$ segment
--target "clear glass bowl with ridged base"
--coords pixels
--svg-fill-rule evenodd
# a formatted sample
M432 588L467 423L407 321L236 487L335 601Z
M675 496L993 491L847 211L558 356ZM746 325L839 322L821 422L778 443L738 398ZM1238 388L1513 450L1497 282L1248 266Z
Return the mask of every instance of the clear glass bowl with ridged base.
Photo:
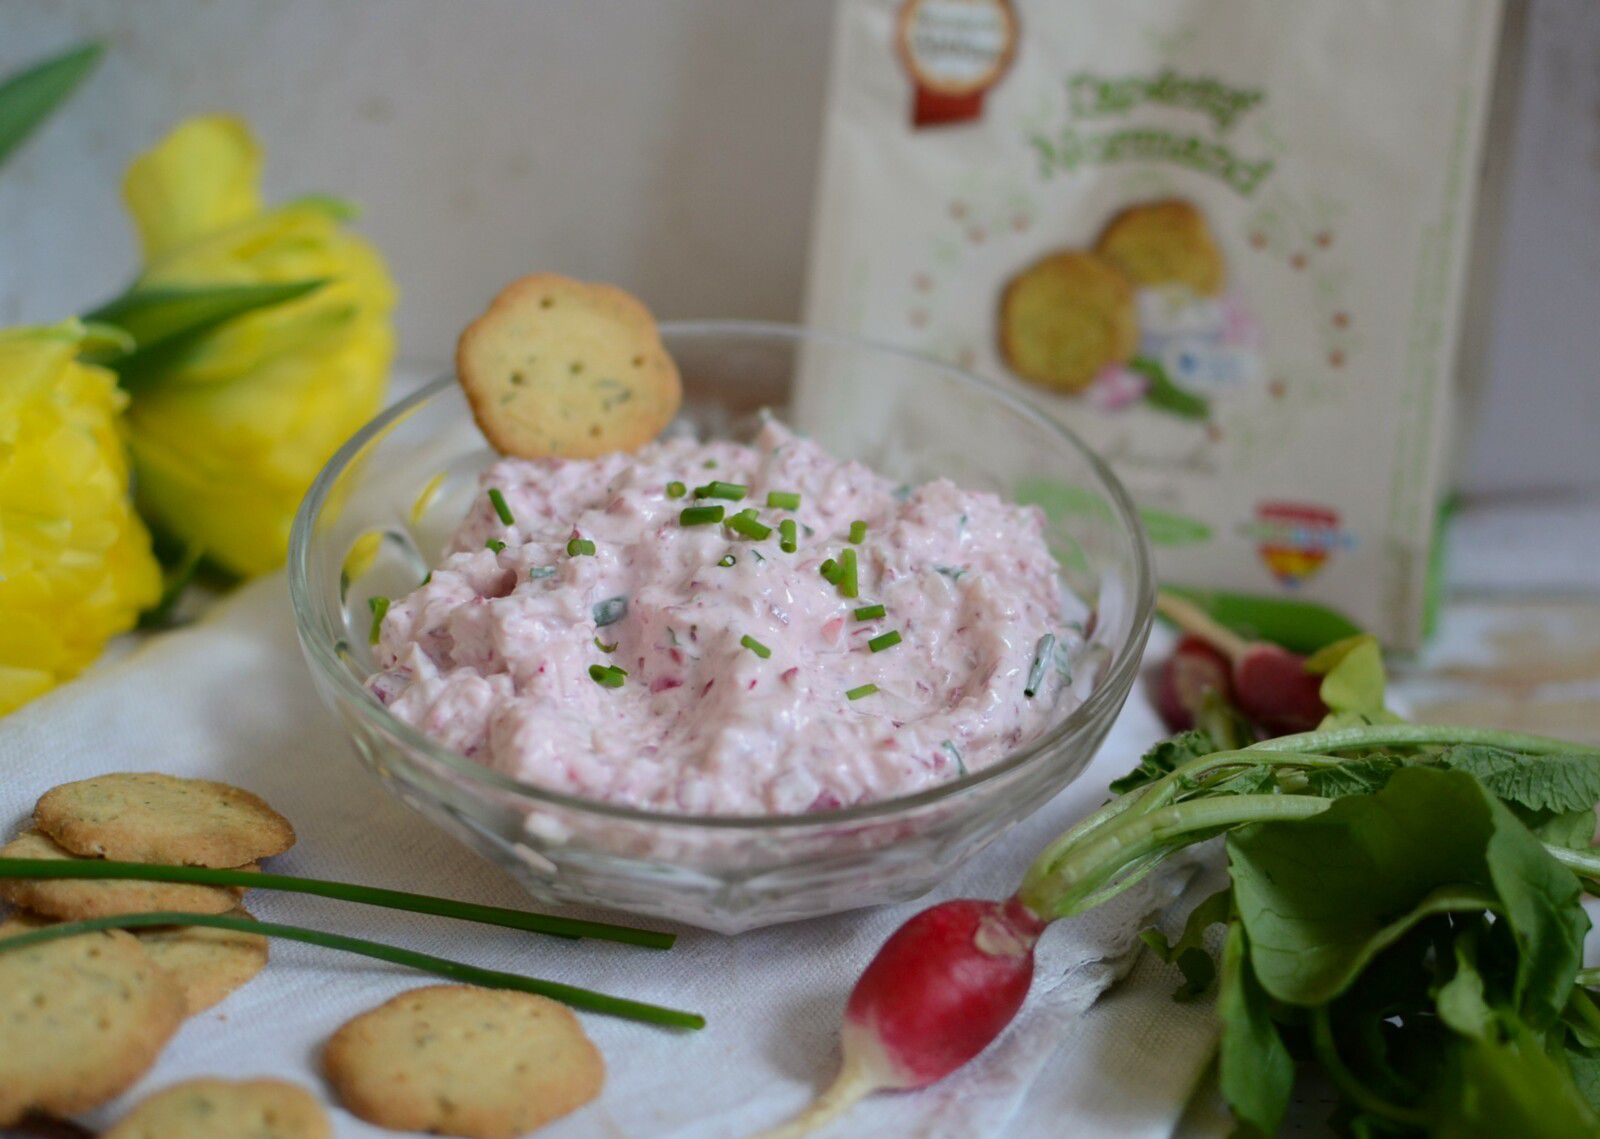
M335 455L308 493L295 524L289 558L291 594L301 644L323 697L345 722L361 760L402 800L513 873L541 902L576 903L731 932L917 897L1053 796L1082 771L1121 708L1133 681L1151 618L1153 590L1147 545L1127 494L1086 445L1003 388L933 360L861 340L776 325L729 322L668 324L661 330L685 380L684 416L706 435L739 437L768 408L842 458L855 458L907 484L945 475L961 485L1041 504L1066 587L1088 607L1087 643L1074 668L1078 703L1063 707L1044 735L996 763L931 791L829 812L779 817L686 816L640 811L520 783L437 744L389 713L363 686L372 670L369 597L405 595L428 570L478 490L477 475L493 458L453 377L442 377L387 409Z

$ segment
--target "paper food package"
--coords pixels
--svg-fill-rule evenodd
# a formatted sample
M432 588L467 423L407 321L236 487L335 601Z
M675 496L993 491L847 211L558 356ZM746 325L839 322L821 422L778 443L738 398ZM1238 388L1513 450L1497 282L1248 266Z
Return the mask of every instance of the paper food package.
M1162 582L1323 603L1404 650L1417 646L1427 618L1430 563L1447 460L1473 214L1501 17L1498 0L842 0L838 8L806 309L808 324L908 346L992 378L1038 402L1108 459L1143 511ZM1082 498L1029 484L1046 510L1069 510Z

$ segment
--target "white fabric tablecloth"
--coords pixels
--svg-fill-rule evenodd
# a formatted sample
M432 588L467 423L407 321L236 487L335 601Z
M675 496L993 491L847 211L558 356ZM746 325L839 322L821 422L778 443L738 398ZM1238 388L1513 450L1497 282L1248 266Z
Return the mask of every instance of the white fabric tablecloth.
M280 872L336 878L502 905L534 905L513 881L392 799L359 765L338 723L316 698L294 636L284 580L277 575L242 588L195 626L151 638L135 651L0 721L0 826L21 827L38 794L58 783L109 771L152 770L232 781L264 796L296 824L300 845L270 865ZM245 900L256 916L395 942L422 951L704 1012L710 1025L699 1033L679 1033L586 1014L582 1021L607 1058L608 1082L599 1101L540 1133L553 1137L731 1139L788 1117L833 1075L838 1060L835 1036L848 988L886 935L924 902L728 937L686 930L667 954L597 942L575 942L257 890ZM1135 982L1096 1002L1132 961L1134 938L1147 916L1179 895L1195 868L1188 864L1084 919L1052 926L1040 948L1034 992L1012 1030L970 1068L921 1093L875 1097L823 1134L830 1136L1168 1136L1211 1051L1209 1009L1170 1001L1174 980L1146 957ZM283 1076L328 1095L319 1071L319 1047L342 1021L429 977L361 958L289 943L274 943L269 968L220 1005L190 1020L130 1096L84 1121L94 1127L115 1119L136 1098L180 1079L204 1074ZM1095 762L1075 784L957 875L938 895L1004 896L1045 840L1102 801L1107 780L1124 771L1160 728L1137 693ZM329 1103L340 1137L392 1135L363 1123Z

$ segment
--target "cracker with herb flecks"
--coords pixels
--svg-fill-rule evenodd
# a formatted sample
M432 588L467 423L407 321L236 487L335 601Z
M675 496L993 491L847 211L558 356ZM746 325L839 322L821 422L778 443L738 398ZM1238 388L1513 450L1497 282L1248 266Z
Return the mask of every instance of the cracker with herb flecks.
M171 1086L144 1098L112 1128L102 1134L101 1139L218 1139L234 1137L253 1139L332 1139L333 1132L330 1121L316 1097L296 1084L274 1079L232 1081L215 1078L197 1078Z
M118 879L62 878L0 879L0 898L34 913L62 920L80 920L152 911L221 914L233 909L244 889L197 884ZM39 832L30 829L0 848L0 857L60 861L81 860ZM260 869L253 864L237 868L252 872Z
M380 1126L481 1139L511 1139L572 1112L598 1095L604 1080L604 1062L569 1008L533 994L455 985L415 988L346 1023L332 1037L324 1053L324 1068L342 1103L359 1117Z
M587 458L617 451L631 451L655 438L675 417L682 399L678 369L662 344L653 316L636 298L614 286L581 282L553 274L535 274L510 283L461 335L456 352L457 375L480 429L497 451L521 458Z
M183 991L188 1011L191 1016L213 1006L250 980L266 966L269 954L268 940L264 935L236 930L196 926L141 929L134 934L154 962L170 973ZM253 916L242 907L236 907L227 915L253 921Z
M184 999L176 983L148 957L136 939L122 931L102 931L0 953L0 1126L14 1122L33 1110L60 1117L87 1110L120 1095L148 1069L185 1017ZM0 938L11 937L49 924L29 917L11 917L0 928Z
M1180 283L1202 298L1217 295L1223 290L1226 276L1225 263L1202 214L1194 205L1178 198L1132 206L1120 212L1108 222L1097 242L1095 252L1117 267L1137 288Z
M1138 347L1138 325L1133 290L1126 277L1106 260L1087 252L1061 251L1043 258L1018 274L1006 287L1001 302L999 328L1000 349L1007 364L1019 377L1049 388L1070 392L1082 391L1108 365L1126 363Z
M285 818L252 793L223 783L148 772L108 774L60 785L39 798L34 814L36 826L62 847L75 854L125 861L224 868L235 867L288 850L295 842L294 830Z

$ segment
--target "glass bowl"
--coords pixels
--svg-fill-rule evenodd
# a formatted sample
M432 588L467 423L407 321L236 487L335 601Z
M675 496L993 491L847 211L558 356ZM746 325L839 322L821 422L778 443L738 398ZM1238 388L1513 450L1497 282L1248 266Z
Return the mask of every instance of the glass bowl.
M766 407L840 457L856 459L911 484L944 475L964 486L1042 505L1066 587L1084 603L1085 647L1073 670L1079 705L1062 711L1041 737L997 763L930 791L846 809L783 817L688 816L648 812L575 797L513 780L435 743L394 716L362 687L372 668L369 597L405 595L418 584L479 490L477 475L493 458L452 375L439 378L387 409L342 447L312 485L296 518L289 555L291 597L299 636L320 692L348 727L359 756L400 799L511 871L539 899L648 915L727 933L909 898L924 893L1080 774L1118 714L1134 679L1151 619L1153 586L1146 540L1125 490L1087 446L1028 403L995 385L931 359L866 341L779 325L729 322L666 324L661 333L683 376L685 420L706 435L740 437Z

